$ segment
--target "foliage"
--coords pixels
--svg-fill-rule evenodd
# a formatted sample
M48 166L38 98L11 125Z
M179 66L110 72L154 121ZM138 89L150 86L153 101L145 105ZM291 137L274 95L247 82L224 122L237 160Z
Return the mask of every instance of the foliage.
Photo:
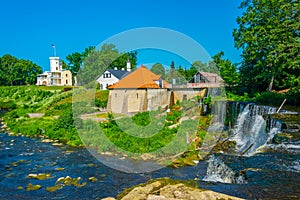
M92 46L88 46L90 47L85 48L84 52L82 53L75 52L66 56L66 58L68 62L68 64L65 64L63 61L63 68L71 71L72 75L72 83L74 86L74 76L76 76L79 70L85 59L89 54L91 52L96 48Z
M16 103L15 105L14 101L10 100L6 101L1 101L0 99L0 110L9 110L17 108L16 107Z
M42 71L41 67L28 60L20 59L21 60L11 55L7 54L0 57L0 86L4 86L9 85L11 86L16 85L34 85L36 82L36 77L38 73L39 75Z
M5 102L0 104L2 107L6 107L11 110L3 115L4 121L13 133L20 133L27 136L34 137L40 136L59 141L64 142L73 146L80 146L82 144L74 125L74 121L77 121L79 125L81 119L73 119L72 108L71 102L65 100L71 94L72 96L72 91L64 92L64 88L61 87L57 88L33 86L15 86L11 87L0 87L0 102ZM37 112L45 112L45 116L40 118L29 118L28 113L35 113ZM56 114L58 118L54 117Z
M261 94L256 96L254 99L255 102L271 105L276 106L280 106L284 99L287 99L286 104L290 105L299 106L300 106L300 92L296 90L291 90L286 93L270 92L265 92Z
M157 63L153 65L152 66L150 70L154 73L158 75L164 76L165 74L165 69L162 64L158 63Z
M240 68L241 76L241 86L243 86L244 90L252 94L259 92L269 91L288 88L297 88L300 84L300 73L299 69L300 61L300 22L299 1L289 0L271 0L267 1L255 0L244 0L241 4L240 8L245 10L242 16L237 18L238 28L234 30L233 34L236 48L242 49L242 56L243 60Z
M118 68L116 69L121 70L122 68L126 68L127 60L129 60L131 65L131 70L134 70L136 68L137 60L137 52L135 51L132 52L122 53L114 60L113 61L113 62L107 67L111 69Z
M239 74L237 71L237 67L233 64L227 58L226 60L222 59L222 56L225 54L222 51L220 52L214 56L213 55L213 59L218 69L219 69L220 75L224 81L226 85L226 88L230 91L234 91L234 90L237 86L239 83Z

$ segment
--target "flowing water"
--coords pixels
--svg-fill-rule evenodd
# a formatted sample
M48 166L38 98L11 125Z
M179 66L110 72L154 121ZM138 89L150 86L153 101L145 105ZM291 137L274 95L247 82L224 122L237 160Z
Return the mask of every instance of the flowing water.
M234 103L227 108L227 114L230 113L232 119L232 132L229 139L237 142L235 154L218 153L208 156L206 160L199 162L197 166L178 168L164 168L154 172L139 174L130 174L112 169L102 164L84 148L74 148L66 146L54 146L50 143L44 143L39 139L35 139L18 136L10 136L5 133L0 133L0 199L99 199L110 196L114 197L124 189L154 178L167 177L186 180L198 180L199 187L213 190L219 192L248 199L300 199L300 140L290 140L279 143L272 143L272 137L282 130L282 123L278 120L267 117L271 113L276 112L276 108L247 104ZM54 192L48 192L46 188L54 185L59 178L67 176L74 178L81 177L80 184L86 183L84 187L66 186ZM222 101L214 110L219 113L215 118L216 127L211 126L212 131L224 129L221 122L225 122L225 105ZM43 181L28 177L29 174L38 174L46 173L51 175ZM41 185L40 190L26 191L28 184ZM98 178L95 182L88 180L92 177Z

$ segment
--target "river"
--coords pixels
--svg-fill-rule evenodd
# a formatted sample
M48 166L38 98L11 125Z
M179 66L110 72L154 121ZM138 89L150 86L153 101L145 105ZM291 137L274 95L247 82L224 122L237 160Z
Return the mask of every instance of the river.
M264 144L265 148L269 151L262 151L246 156L223 154L221 153L212 155L205 160L199 162L197 166L188 167L184 167L177 169L168 167L149 173L138 174L121 172L110 168L102 164L84 148L73 148L66 145L58 146L54 146L50 143L43 143L40 139L21 137L23 136L10 136L3 132L0 135L0 199L99 199L110 196L114 197L124 189L154 178L169 177L175 179L192 180L197 179L200 187L231 195L249 199L300 199L300 145L299 141L286 142L279 144ZM87 183L82 187L76 187L72 185L66 186L53 192L48 192L46 188L54 185L59 178L67 176L74 178L81 177L80 184ZM38 174L43 173L49 174L48 178L44 180L38 180L27 176L30 174ZM41 185L41 189L29 191L26 190L28 184ZM93 182L88 179L92 177L98 178Z

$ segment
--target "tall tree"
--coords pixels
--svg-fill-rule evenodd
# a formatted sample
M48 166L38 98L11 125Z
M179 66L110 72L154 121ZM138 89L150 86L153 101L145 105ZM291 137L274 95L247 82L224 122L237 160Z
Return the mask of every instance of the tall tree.
M83 64L80 70L79 70L77 78L78 78L78 82L80 85L84 85L88 87L92 87L95 82L95 81L112 62L119 57L118 49L112 44L104 44L101 48L100 50L95 50L97 49L92 50L85 59Z
M285 88L294 88L300 86L300 69L299 71L300 61L300 5L299 0L245 0L241 2L240 8L245 10L242 16L237 18L238 28L234 30L233 34L236 48L242 49L242 56L243 60L240 69L242 82L246 88L252 88L252 92L269 90Z
M152 66L150 70L154 73L158 75L160 75L164 76L165 74L165 69L161 63L157 63L153 65Z
M121 70L123 67L125 70L128 58L131 64L131 69L135 69L136 68L137 60L137 52L135 51L131 51L133 52L122 53L107 67L112 69L117 68L119 70Z
M92 46L88 46L90 47L85 48L84 52L81 53L75 52L66 56L66 60L68 61L68 64L65 64L63 61L63 68L64 68L71 71L72 75L72 81L74 85L74 78L77 74L80 69L81 66L85 59L89 54L89 53L95 49L96 48Z
M239 82L239 74L235 65L231 63L231 61L227 59L223 59L222 56L224 56L224 52L220 51L222 52L220 52L214 56L213 57L214 62L219 71L220 75L224 81L226 85L226 88L230 90L231 91L233 91L238 84Z
M0 85L28 85L26 84L32 85L36 83L36 77L38 73L39 75L42 71L41 67L28 60L21 59L21 60L15 57L8 54L6 54L0 58Z

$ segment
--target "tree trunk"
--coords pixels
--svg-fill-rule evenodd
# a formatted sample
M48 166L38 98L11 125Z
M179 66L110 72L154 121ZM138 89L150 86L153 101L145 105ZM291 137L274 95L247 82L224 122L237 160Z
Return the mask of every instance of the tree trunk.
M271 92L272 92L272 89L274 80L274 76L273 76L269 84L269 86L268 91Z

